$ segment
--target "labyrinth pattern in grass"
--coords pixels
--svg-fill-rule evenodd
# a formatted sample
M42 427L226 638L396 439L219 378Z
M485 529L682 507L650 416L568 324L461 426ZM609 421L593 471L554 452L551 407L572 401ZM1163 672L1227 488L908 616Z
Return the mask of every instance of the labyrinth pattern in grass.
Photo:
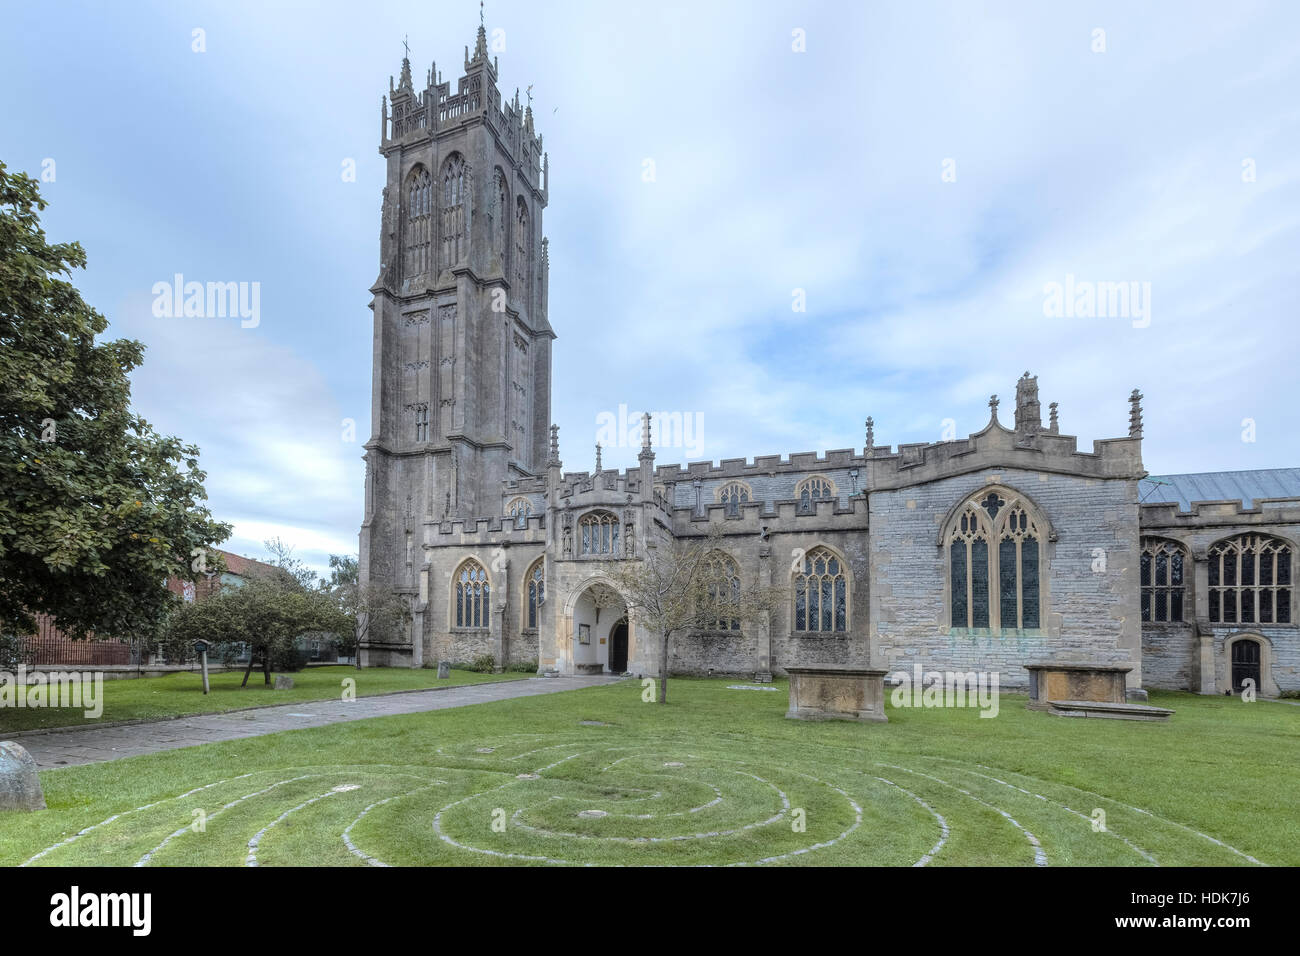
M932 757L875 761L827 747L811 747L800 766L766 762L760 742L744 741L572 737L519 734L441 749L412 765L303 766L241 774L111 816L35 854L24 865L53 865L87 857L105 865L767 865L800 864L939 865L950 862L1043 866L1058 864L1257 864L1261 861L1201 831L1098 794L986 766ZM1097 809L1104 811L1105 829L1097 828Z

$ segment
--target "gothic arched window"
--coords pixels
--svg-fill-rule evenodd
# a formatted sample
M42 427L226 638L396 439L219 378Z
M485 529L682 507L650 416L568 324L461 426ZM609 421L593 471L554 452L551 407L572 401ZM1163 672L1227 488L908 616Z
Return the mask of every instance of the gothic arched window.
M714 630L740 630L740 620L732 614L740 599L740 579L738 566L733 558L723 552L714 550L705 557L701 577L706 607L715 610L716 616L711 616L708 623Z
M842 558L827 548L818 546L806 553L801 568L794 574L794 631L799 632L843 632L847 630L848 599L846 570Z
M1141 542L1140 573L1141 601L1141 621L1146 622L1182 622L1184 606L1186 551L1178 542L1157 538L1143 538Z
M527 498L520 496L511 500L507 507L507 513L511 518L515 528L524 530L527 526L527 517L532 514L532 504Z
M605 511L594 511L586 514L579 520L580 538L580 554L618 554L619 524L616 514Z
M1291 623L1292 549L1287 543L1266 535L1244 534L1215 543L1208 551L1209 619L1211 623L1236 624Z
M531 629L537 629L541 605L545 602L544 556L536 560L530 568L526 576L527 598L527 609L526 628Z
M489 628L489 612L490 584L486 570L476 559L468 558L461 564L454 576L455 602L455 626L459 628Z
M443 165L441 177L442 195L441 216L442 263L445 268L451 268L459 263L467 249L466 216L466 201L468 197L468 169L460 154L453 153Z
M745 482L735 481L723 485L718 492L718 501L725 506L725 512L727 516L737 516L741 514L741 506L751 500L751 489Z
M493 234L492 238L493 248L499 257L504 271L508 256L508 241L510 233L510 209L508 189L505 175L499 167L494 173L492 218L493 216Z
M523 196L518 198L515 219L515 248L514 252L515 278L520 297L526 296L528 291L529 265L529 251L531 243L528 208Z
M834 486L827 478L818 476L805 479L796 487L796 497L798 502L797 513L802 514L815 514L816 507L815 502L819 500L828 500L836 496Z
M403 238L404 257L403 274L408 278L423 275L429 271L431 243L432 201L432 186L430 174L422 167L416 167L409 176L406 190L404 216L405 226Z
M980 492L965 503L950 520L945 537L948 552L951 626L957 628L984 628L996 632L1015 629L1031 630L1041 628L1043 589L1041 577L1043 535L1047 524L1029 503L1011 491L989 490Z

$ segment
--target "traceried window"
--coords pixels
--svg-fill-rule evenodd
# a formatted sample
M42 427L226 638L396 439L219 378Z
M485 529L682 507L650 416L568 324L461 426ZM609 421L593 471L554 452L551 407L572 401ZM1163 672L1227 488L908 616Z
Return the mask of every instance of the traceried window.
M531 567L526 577L527 597L527 609L526 628L531 629L537 629L541 606L545 601L544 558L538 558Z
M1146 622L1183 622L1185 589L1186 550L1176 542L1158 538L1143 538L1141 545L1140 570L1141 604L1141 621Z
M468 185L468 171L462 156L453 153L444 164L441 176L442 198L441 215L441 236L443 252L442 261L444 267L451 268L459 263L467 249L466 220L466 204Z
M817 547L806 553L802 566L794 576L794 631L799 632L845 632L847 628L848 599L847 594L847 579L842 559L826 547Z
M815 514L817 500L829 500L835 496L835 490L833 485L828 479L821 477L812 477L803 480L796 488L796 496L798 503L797 510L799 514Z
M431 245L432 204L432 184L429 172L421 167L417 167L408 178L404 213L405 227L403 239L404 257L404 276L414 277L426 274L429 270Z
M716 630L740 630L740 620L725 612L728 607L734 609L740 600L740 579L738 566L733 558L720 551L712 551L705 558L701 575L706 605L711 608L718 608L718 616L709 620L709 626Z
M580 538L580 553L584 555L595 555L604 554L617 555L619 543L619 523L616 515L606 511L594 511L586 514L579 520Z
M455 597L455 626L459 628L489 628L489 613L490 583L485 569L479 562L472 558L462 562L454 577Z
M745 482L731 482L722 486L718 492L718 501L725 506L725 512L727 516L739 516L742 511L742 505L751 501L751 490Z
M497 168L494 173L492 217L493 215L493 248L499 256L503 269L507 260L511 218L507 181L501 169Z
M951 521L945 540L948 553L951 627L993 630L1033 630L1041 627L1042 584L1041 580L1042 544L1045 522L1034 513L1033 507L1013 493L992 490L981 492L965 504Z
M524 198L519 196L515 216L515 241L514 258L515 278L519 296L526 297L528 289L529 266L530 230L528 208Z
M532 514L532 506L530 501L523 497L517 497L511 500L507 508L507 513L510 517L515 528L523 530L527 527L527 517Z
M1265 535L1245 534L1216 543L1208 551L1208 615L1211 623L1250 624L1291 623L1292 573L1293 554L1289 544Z

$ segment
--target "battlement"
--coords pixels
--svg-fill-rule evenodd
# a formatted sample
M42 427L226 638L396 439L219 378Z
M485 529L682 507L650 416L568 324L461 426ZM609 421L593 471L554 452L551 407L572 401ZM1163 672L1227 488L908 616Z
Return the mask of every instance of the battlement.
M1300 499L1296 498L1255 499L1249 507L1239 499L1215 501L1193 501L1189 510L1181 510L1177 502L1146 503L1140 505L1140 523L1143 530L1173 529L1212 526L1219 524L1300 524Z
M495 58L488 59L485 27L480 25L472 58L466 47L464 74L457 80L454 94L451 81L443 81L434 62L427 73L425 89L417 92L412 83L409 57L403 57L400 77L396 84L390 79L390 90L381 103L381 152L426 140L441 131L481 122L489 127L533 187L544 195L548 192L549 170L541 135L536 132L531 105L521 105L517 88L512 101L504 102L497 87L497 64Z

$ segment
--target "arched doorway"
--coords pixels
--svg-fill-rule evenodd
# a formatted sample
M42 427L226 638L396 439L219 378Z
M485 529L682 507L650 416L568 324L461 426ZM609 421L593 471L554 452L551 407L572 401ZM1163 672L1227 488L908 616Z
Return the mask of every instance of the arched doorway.
M610 672L616 674L623 674L627 671L628 649L628 623L626 615L614 625L610 635L609 668Z
M1242 638L1233 642L1231 649L1231 685L1234 693L1243 692L1247 680L1253 681L1252 685L1256 692L1261 692L1261 645L1258 641L1248 638Z
M608 583L598 580L590 583L572 599L570 606L570 650L573 674L622 673L626 671L630 642L627 605L618 592ZM622 663L612 658L615 647L616 630L622 653Z

